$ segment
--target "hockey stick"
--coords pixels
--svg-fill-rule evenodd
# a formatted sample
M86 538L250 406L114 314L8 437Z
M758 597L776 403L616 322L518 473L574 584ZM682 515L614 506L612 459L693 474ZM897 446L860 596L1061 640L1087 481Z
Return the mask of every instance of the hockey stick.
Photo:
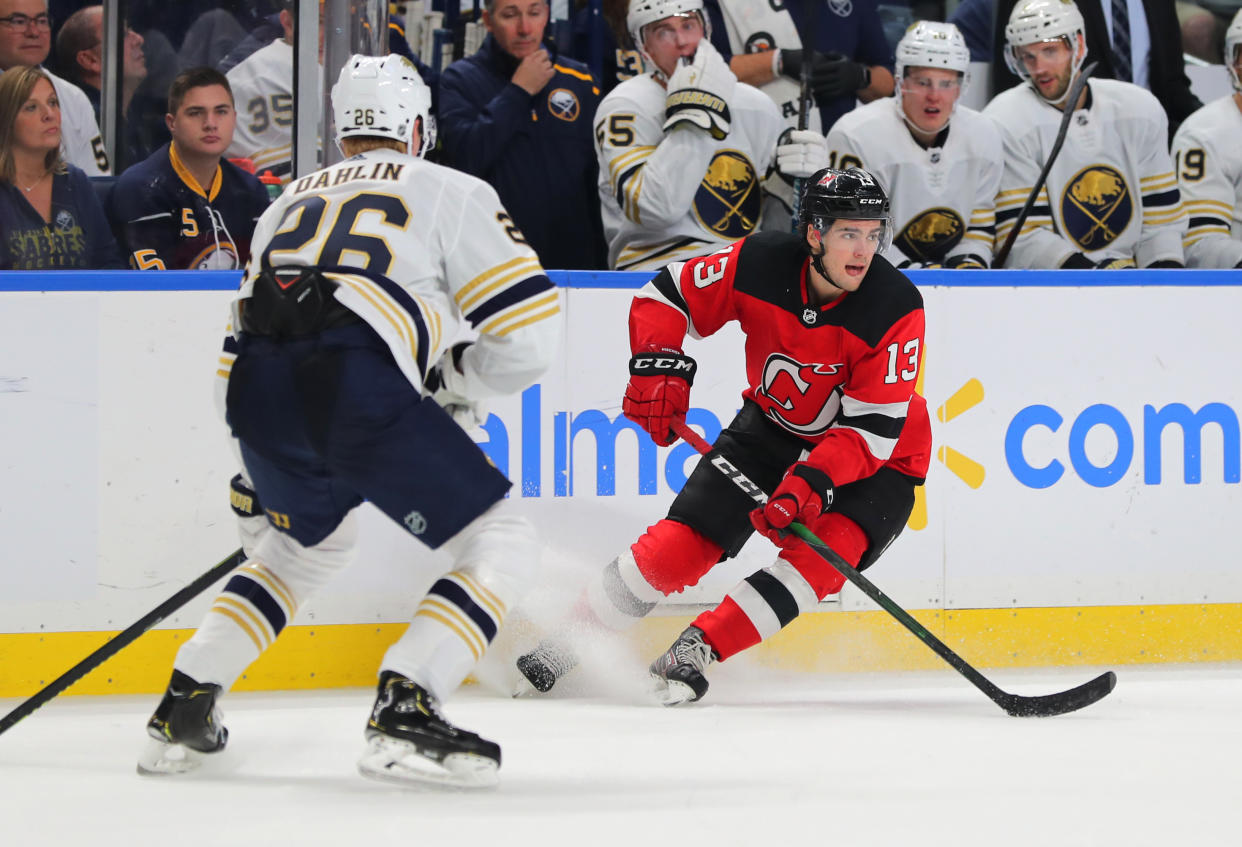
M0 735L6 731L72 685L156 625L171 613L179 609L245 560L244 550L238 549L116 636L111 639L51 683L29 698L0 720Z
M1040 696L1025 696L1007 693L993 683L930 632L802 524L794 521L790 526L791 530L847 579L861 590L1011 716L1024 717L1054 716L1078 710L1099 700L1112 691L1116 683L1115 673L1109 671L1086 683L1063 692ZM717 455L710 459L712 465L760 505L767 503L767 495L723 456ZM706 457L712 448L700 435L683 423L673 423L675 433Z
M1056 159L1065 140L1070 122L1075 111L1077 103L1090 75L1099 63L1093 62L1083 68L1070 87L1056 138L1048 157L1034 185L1004 242L993 258L992 268L1002 268L1019 233L1037 197L1044 185L1049 172Z
M814 58L815 14L817 0L804 0L805 27L812 45L809 49L803 44L800 78L799 111L797 129L802 131L808 128L811 97L811 70ZM800 221L800 205L805 179L797 176L793 182L793 194L791 231L797 233Z

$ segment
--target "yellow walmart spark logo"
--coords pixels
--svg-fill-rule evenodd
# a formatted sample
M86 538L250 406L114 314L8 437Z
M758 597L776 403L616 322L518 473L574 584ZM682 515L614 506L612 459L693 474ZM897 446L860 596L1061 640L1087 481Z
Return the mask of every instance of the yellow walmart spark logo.
M978 489L983 484L986 474L984 466L949 446L943 445L936 450L936 458L951 472L971 488ZM936 411L937 418L942 424L950 421L983 402L984 390L981 381L972 377L956 391ZM928 522L925 485L915 488L915 502L907 524L910 529L916 531L925 529ZM922 395L923 375L921 371L916 389Z

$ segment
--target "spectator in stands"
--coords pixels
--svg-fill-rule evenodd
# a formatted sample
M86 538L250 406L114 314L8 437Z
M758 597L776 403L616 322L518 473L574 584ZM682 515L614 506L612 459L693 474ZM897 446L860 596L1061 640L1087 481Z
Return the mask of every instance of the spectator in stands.
M249 256L249 245L256 221L268 204L266 189L255 177L222 157L232 140L237 117L227 78L214 68L202 67L184 70L174 81L169 91L167 125L173 139L145 160L123 172L109 196L109 218L134 269L234 269L243 267Z
M1189 79L1185 72L1180 30L1173 0L1079 0L1077 7L1083 19L1087 54L1085 62L1099 62L1092 77L1132 82L1150 91L1164 108L1171 132L1203 103L1191 92ZM1026 4L1027 0L996 0L993 36L993 56L1004 56L1005 28L1013 8ZM1017 76L999 59L992 64L992 95L1008 89L1018 82Z
M828 134L829 160L837 168L862 167L885 187L891 203L895 237L884 255L897 267L988 268L995 234L995 200L1000 188L1004 159L1001 137L991 120L957 102L969 80L970 55L964 38L952 24L924 21L916 22L899 41L896 50L897 96L864 105L842 116Z
M1048 158L1065 109L1075 110L1064 143L1013 244L1007 265L1021 268L1108 268L1184 266L1182 239L1187 228L1176 177L1167 146L1167 118L1152 93L1130 82L1091 78L1075 103L1068 102L1071 87L1087 55L1083 16L1070 0L1025 0L1009 15L1005 60L1026 81L996 97L984 111L1001 130L1005 156L1004 174L996 205L997 243L1005 241Z
M119 69L122 79L120 113L124 115L125 149L118 154L118 167L126 167L144 159L157 147L168 141L169 137L164 121L164 104L149 96L135 94L147 75L142 37L126 26L123 57ZM90 100L97 120L99 116L103 67L103 5L89 5L72 14L61 27L56 39L57 65L66 78L81 88Z
M80 168L89 176L109 175L111 165L89 99L77 86L45 70L45 74L55 89L61 112L61 133L64 157L68 162ZM47 60L51 45L51 19L48 13L46 0L0 0L0 72L21 65L40 66Z
M1235 92L1207 104L1182 123L1173 140L1172 153L1178 168L1179 184L1188 218L1188 229L1184 243L1188 267L1217 268L1242 267L1242 149L1237 142L1242 136L1242 11L1238 11L1226 32L1222 56Z
M593 121L599 101L599 88L584 64L558 55L554 46L543 41L550 10L546 0L488 0L482 17L488 33L479 52L452 64L442 75L439 122L447 164L483 179L494 187L519 231L535 250L543 267L559 269L596 269L605 267L605 252L596 186L598 171L592 152Z
M61 150L61 115L58 96L49 75L39 67L18 65L0 74L0 270L92 269L121 267L121 258L93 186L81 169L64 161Z
M726 58L739 81L761 88L776 100L786 120L797 117L797 88L800 82L803 51L810 45L817 52L810 76L821 131L827 132L840 116L854 108L857 101L868 102L893 94L893 51L884 34L875 0L854 0L850 2L770 3L766 0L705 0L704 6L713 25L712 42ZM723 24L721 33L716 31L717 20Z
M702 0L632 0L627 18L629 31L652 71L619 84L600 104L596 141L600 172L599 193L609 245L609 267L625 270L657 269L679 259L701 254L752 234L759 228L763 216L760 180L773 164L790 177L808 177L827 163L825 136L816 131L788 131L775 103L756 88L740 83L708 38ZM788 231L790 217L768 222Z
M596 15L589 0L575 0L570 19L570 43L563 52L586 64L598 81L602 96L606 95L620 82L643 73L642 57L625 31L625 22L628 0L601 0L601 15Z

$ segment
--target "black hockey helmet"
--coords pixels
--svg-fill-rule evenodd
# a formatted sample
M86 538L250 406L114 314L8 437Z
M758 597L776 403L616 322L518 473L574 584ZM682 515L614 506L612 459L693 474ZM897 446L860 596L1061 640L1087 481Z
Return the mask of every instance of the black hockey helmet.
M862 169L854 167L847 170L825 168L818 171L807 180L801 197L799 218L801 223L813 223L816 218L824 220L839 219L888 220L890 216L890 205L887 195L876 179Z

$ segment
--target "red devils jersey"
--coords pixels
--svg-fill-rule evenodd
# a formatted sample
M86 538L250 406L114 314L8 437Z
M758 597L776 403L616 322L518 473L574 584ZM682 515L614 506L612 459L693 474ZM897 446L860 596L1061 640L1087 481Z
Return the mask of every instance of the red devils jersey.
M932 444L925 400L915 392L923 345L924 317L922 298L916 287L881 256L875 257L857 292L845 293L823 307L812 305L807 282L809 259L798 236L768 230L736 242L719 252L666 266L635 298L630 313L630 340L633 351L650 344L679 348L687 332L696 338L710 335L732 320L738 322L746 337L747 399L754 401L773 422L814 445L808 461L824 469L838 486L872 475L883 465L920 480L926 476Z

